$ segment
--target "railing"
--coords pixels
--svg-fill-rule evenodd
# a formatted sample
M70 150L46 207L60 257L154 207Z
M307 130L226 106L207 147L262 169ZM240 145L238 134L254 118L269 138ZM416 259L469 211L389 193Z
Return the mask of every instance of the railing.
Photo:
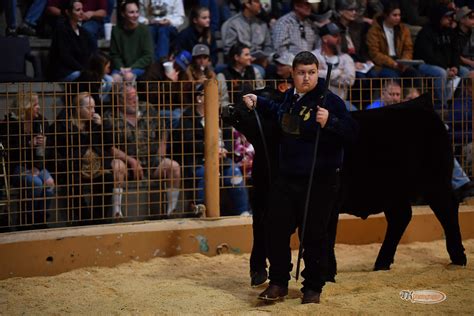
M248 208L248 190L251 186L251 153L243 160L240 152L236 152L236 134L219 120L219 109L221 85L215 81L208 81L204 90L190 82L154 82L110 85L109 90L100 90L101 83L29 83L7 84L0 86L0 115L15 113L0 123L2 144L5 148L5 175L0 180L0 230L4 230L158 219L180 217L240 215ZM456 156L466 172L472 177L472 82L461 81L453 100L438 99L433 90L432 78L417 78L403 81L401 99L405 99L409 88L415 87L422 93L429 92L432 96L434 105L449 128ZM352 87L345 88L347 104L360 110L381 96L384 83L382 79L357 80ZM134 90L140 100L140 123L133 120ZM35 103L39 104L41 117L32 124L27 123L31 110ZM48 177L41 171L43 167L50 171L54 184L42 184ZM282 81L265 81L265 87L282 88ZM205 100L205 125L201 120L199 100ZM92 102L96 103L95 112L100 114L100 118L91 114ZM219 147L225 144L228 152L225 159ZM228 90L237 99L240 91ZM77 91L101 91L88 95ZM139 160L142 168L137 168L134 158ZM32 174L37 173L34 181L28 180ZM249 87L261 85L250 81ZM38 144L45 140L44 148Z

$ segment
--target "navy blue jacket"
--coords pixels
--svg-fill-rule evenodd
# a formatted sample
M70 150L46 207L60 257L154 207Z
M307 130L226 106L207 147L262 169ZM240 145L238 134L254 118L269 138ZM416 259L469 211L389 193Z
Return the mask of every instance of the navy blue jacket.
M298 136L282 133L280 144L279 173L288 176L302 176L310 173L314 150L315 140L318 129L316 119L316 106L321 105L324 86L324 79L319 79L317 86L297 101L293 108L293 113L297 113L300 117L300 135ZM328 120L324 128L320 129L320 135L316 168L316 172L329 172L343 166L344 145L354 140L358 131L357 123L352 118L346 108L343 100L333 93L329 92L324 106L329 112ZM288 111L293 99L294 89L287 90L283 103L278 103L262 97L258 97L257 105L260 109L273 113L281 125L282 115ZM309 115L304 111L305 107L309 108Z
M201 35L196 28L190 25L179 33L175 41L174 45L177 52L185 50L192 52L192 48L197 44L202 44L207 45L210 49L210 58L213 65L216 65L218 61L218 51L215 37L213 33L211 33L211 39L210 43L200 39Z

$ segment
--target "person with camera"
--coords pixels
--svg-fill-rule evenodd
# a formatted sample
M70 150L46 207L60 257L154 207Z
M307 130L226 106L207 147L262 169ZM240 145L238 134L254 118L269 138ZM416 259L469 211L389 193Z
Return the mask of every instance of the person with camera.
M327 229L338 198L340 172L343 160L345 143L352 141L357 133L357 125L348 112L343 101L333 93L326 91L323 79L318 82L318 59L310 52L304 51L297 54L293 62L293 75L294 87L286 91L284 100L280 103L252 94L243 95L243 100L249 109L257 107L263 111L272 113L279 123L281 130L279 157L279 163L275 183L270 190L267 212L265 219L265 230L266 248L270 264L269 271L270 285L257 298L267 301L279 300L288 294L288 283L292 266L291 259L290 238L297 228L300 235L305 234L303 245L305 268L301 274L304 278L302 290L303 294L302 303L319 303L322 290L326 279L328 267L328 238ZM306 223L303 223L307 193L310 197ZM315 172L313 178L309 178L313 164L315 164ZM315 147L318 146L317 157L314 157ZM302 233L301 228L306 226L306 231ZM311 180L311 191L307 192ZM327 98L323 105L325 92Z

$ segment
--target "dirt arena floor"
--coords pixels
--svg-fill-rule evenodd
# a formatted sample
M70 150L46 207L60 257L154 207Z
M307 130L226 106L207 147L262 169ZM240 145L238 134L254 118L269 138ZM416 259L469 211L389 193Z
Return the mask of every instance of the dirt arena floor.
M390 271L370 272L380 245L376 244L357 246L337 244L339 270L336 284L330 283L324 289L321 304L300 305L300 284L290 280L289 296L283 301L268 305L255 298L263 288L254 289L249 286L248 267L249 255L224 254L216 257L208 257L198 254L178 256L171 258L158 258L145 262L134 262L111 268L86 268L50 277L13 278L0 281L0 315L38 314L49 315L73 314L78 315L108 315L112 314L139 315L163 314L178 315L227 315L242 314L311 315L320 314L331 315L362 314L385 315L389 314L474 315L474 239L463 242L470 261L466 268L454 268L447 266L449 262L443 241L399 245L395 263ZM437 290L446 294L447 300L437 304L418 304L402 300L399 293L403 290ZM294 262L297 254L293 252Z

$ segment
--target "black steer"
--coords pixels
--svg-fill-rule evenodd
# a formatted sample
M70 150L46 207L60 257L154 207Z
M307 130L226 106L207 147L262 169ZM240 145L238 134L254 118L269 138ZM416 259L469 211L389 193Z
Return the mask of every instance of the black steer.
M345 150L342 181L340 213L346 213L365 218L372 214L384 212L387 220L387 229L385 237L374 266L374 270L388 270L393 262L397 246L412 216L411 202L420 197L428 203L444 229L448 253L453 264L465 265L467 261L464 251L458 220L458 203L451 185L453 162L452 146L443 122L432 108L430 95L424 95L411 101L368 111L352 112L353 118L359 123L360 133L355 143L349 144ZM276 169L278 164L277 154L279 131L274 119L260 116L267 145L268 157L266 155L254 112L248 111L244 104L240 103L234 106L226 120L246 136L256 149L253 171L254 193L251 198L254 214L254 245L251 258L251 270L265 262L263 231L263 217L265 213L265 204L272 171ZM327 279L333 280L336 270L336 263L334 255L334 244L337 226L337 213L329 228L332 253L331 272ZM272 89L267 88L254 93L279 98L280 94Z

